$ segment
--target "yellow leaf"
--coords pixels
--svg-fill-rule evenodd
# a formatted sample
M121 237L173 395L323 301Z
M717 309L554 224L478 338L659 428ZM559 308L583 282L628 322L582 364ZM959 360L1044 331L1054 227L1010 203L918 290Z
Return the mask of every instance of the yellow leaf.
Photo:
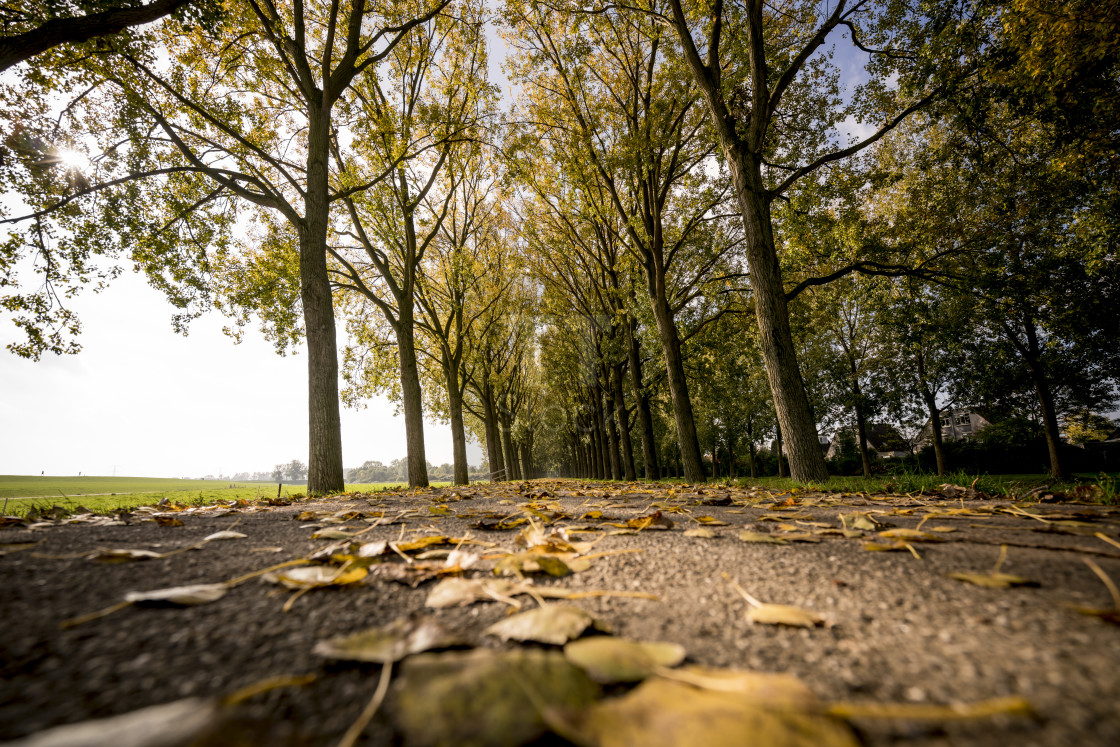
M762 604L752 608L747 614L747 620L756 623L797 627L812 627L824 625L825 619L819 615L806 609L790 605L771 604Z

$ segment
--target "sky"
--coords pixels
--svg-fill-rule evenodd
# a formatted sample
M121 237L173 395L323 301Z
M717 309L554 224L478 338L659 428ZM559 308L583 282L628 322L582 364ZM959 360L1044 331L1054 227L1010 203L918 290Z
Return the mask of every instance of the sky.
M308 459L306 354L278 356L270 343L250 329L239 346L222 333L223 318L214 312L194 322L187 338L176 334L171 327L172 306L138 274L125 273L101 294L84 293L68 304L83 320L82 352L71 356L48 355L36 363L0 350L0 424L0 474L101 475L168 477L197 477L272 470L275 464ZM404 422L385 398L370 399L365 410L341 409L343 460L348 469L370 459L386 462L406 456ZM436 465L453 461L450 427L430 423L425 430L427 460ZM0 326L0 347L11 341L17 332L7 319ZM481 464L481 451L474 445L468 449L468 462Z

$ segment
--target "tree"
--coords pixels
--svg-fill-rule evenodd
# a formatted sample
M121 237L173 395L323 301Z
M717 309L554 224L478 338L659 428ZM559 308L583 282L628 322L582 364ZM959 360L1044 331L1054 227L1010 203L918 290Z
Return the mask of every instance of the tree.
M455 485L469 482L463 403L468 383L469 340L476 325L496 322L498 317L488 314L491 306L499 304L510 281L496 275L501 262L506 217L498 183L500 171L490 148L472 147L453 159L449 167L449 182L457 185L447 216L441 223L440 234L431 246L417 288L417 300L422 311L418 324L430 344L422 349L437 362L446 396L446 412L452 432Z
M289 481L297 482L306 479L308 472L307 465L295 458L292 462L284 466L284 472Z
M904 165L911 176L899 183L908 198L894 202L893 229L928 242L950 242L961 248L952 259L957 282L942 287L943 307L966 310L974 325L950 347L954 388L959 399L1020 415L1034 410L1045 435L1053 477L1063 477L1060 422L1063 413L1111 406L1116 400L1116 374L1120 361L1114 330L1120 326L1115 300L1120 289L1120 265L1115 258L1116 234L1103 207L1116 193L1116 180L1070 153L1078 146L1062 142L1044 121L1014 115L1008 107L994 102L983 114L986 126L972 128L973 113L929 128Z
M1071 444L1081 445L1094 441L1102 441L1112 437L1120 428L1120 423L1097 413L1085 409L1067 414L1063 423L1063 433Z
M481 3L462 2L456 6L456 17L435 16L397 46L390 58L395 76L367 77L358 89L362 115L352 124L364 157L362 163L341 164L358 173L348 175L360 183L377 181L376 185L344 198L350 224L339 237L350 245L330 251L338 266L333 270L338 287L360 294L381 312L396 339L402 402L406 426L410 487L428 486L423 429L423 400L415 343L417 287L425 254L439 235L458 190L458 181L467 178L463 171L445 171L461 141L477 138L493 92L485 80L486 55ZM442 177L451 176L441 192L436 191ZM392 174L387 180L377 178L382 173Z
M41 0L35 4L22 7L5 6L0 9L0 19L7 33L0 37L0 72L52 48L64 44L77 44L154 22L173 14L193 16L195 20L203 20L219 11L216 4L202 0L155 0L146 4L124 0L86 0L76 3L71 0Z
M102 150L89 177L59 181L45 190L35 154L28 155L20 190L37 203L29 228L8 241L11 256L21 256L28 246L42 258L50 285L55 255L71 258L78 278L92 255L106 252L105 243L128 248L154 284L169 293L173 302L184 308L208 294L209 249L220 255L232 251L231 236L239 207L272 211L281 219L265 218L266 234L279 235L298 248L299 291L308 355L310 469L309 492L316 494L343 490L337 380L338 366L332 298L327 268L327 236L332 206L392 174L392 170L373 175L368 183L348 181L344 169L330 170L331 150L342 161L334 110L351 106L354 81L377 75L377 68L414 29L438 15L450 0L370 6L363 1L277 6L246 0L229 5L220 22L208 28L169 22L147 32L143 40L105 38L105 50L77 58L60 52L47 62L59 73L53 89L82 86L63 115L74 124L73 142L96 137ZM30 350L52 347L53 337L35 333L68 314L54 307L58 295L48 287L46 296L5 298L5 306L32 312L22 322L31 335ZM38 70L22 90L33 94L17 106L38 106L45 114L43 76Z
M746 234L745 248L765 362L782 434L788 449L792 476L799 480L826 481L827 473L796 357L772 219L772 203L787 196L799 181L872 145L934 96L908 85L905 75L900 97L884 82L887 76L922 58L905 48L919 26L927 47L945 46L947 33L960 33L956 19L945 17L940 8L920 9L901 2L874 4L841 0L822 16L816 2L793 3L769 13L763 0L684 7L682 0L669 0L671 14L656 17L677 32L686 62L701 91L733 183ZM854 45L869 56L870 81L857 89L851 106L840 106L835 73L820 50L841 32L847 33ZM883 122L871 136L839 148L828 133L850 114Z
M718 241L702 229L724 217L717 212L725 193L708 174L713 147L703 135L704 117L697 107L697 90L680 73L659 25L643 17L632 18L610 9L591 15L578 15L563 22L560 14L536 2L509 2L506 19L520 35L525 48L517 75L531 93L525 97L531 122L549 122L548 146L571 165L572 178L599 185L607 197L602 206L618 220L602 220L605 226L614 225L641 267L663 355L686 479L703 482L704 474L681 352L681 338L675 317L695 298L697 284L710 278L736 240Z

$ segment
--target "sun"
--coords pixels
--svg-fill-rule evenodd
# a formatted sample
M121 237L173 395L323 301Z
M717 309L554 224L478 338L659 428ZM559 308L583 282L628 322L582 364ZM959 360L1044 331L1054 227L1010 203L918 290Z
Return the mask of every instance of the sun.
M92 164L86 155L78 151L67 149L59 149L56 154L59 163L67 170L83 172L88 170Z

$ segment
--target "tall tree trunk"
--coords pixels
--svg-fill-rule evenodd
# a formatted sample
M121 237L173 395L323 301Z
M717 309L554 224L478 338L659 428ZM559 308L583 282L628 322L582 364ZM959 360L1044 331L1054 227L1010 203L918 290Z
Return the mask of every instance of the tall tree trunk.
M828 474L798 364L790 323L783 281L774 243L769 205L762 197L764 186L757 168L747 175L741 155L740 160L730 168L746 230L746 255L755 301L756 316L760 334L760 344L778 419L782 429L792 477L801 482L826 482Z
M454 485L469 485L469 467L467 459L465 427L463 415L463 408L462 395L458 382L458 376L449 361L445 361L444 368L448 398L450 424L453 441L453 457Z
M623 364L620 363L614 367L614 375L612 379L612 388L614 403L615 420L618 424L622 453L622 464L626 480L632 482L636 479L636 474L631 437L629 431L623 386Z
M705 479L693 412L681 352L680 339L673 316L665 295L664 278L660 277L651 296L651 302L662 345L682 462L685 479L690 482L703 483Z
M524 439L520 444L522 474L524 479L529 480L534 479L535 475L532 460L532 446L528 439Z
M516 467L516 454L513 447L512 440L510 417L508 413L508 409L503 405L499 408L499 415L498 419L501 433L501 441L504 459L504 465L506 472L507 480L513 480L520 479Z
M647 480L656 480L660 477L656 452L656 442L648 395L644 389L640 345L634 333L632 320L628 318L625 325L630 376L637 413L639 430L642 448L644 475Z
M925 357L923 351L919 348L916 353L915 359L918 376L920 394L926 406L930 418L931 438L935 456L937 475L943 476L948 474L948 466L945 451L940 421L941 411L937 404L936 392L929 386L925 368Z
M503 458L494 400L492 387L487 380L480 391L482 401L484 417L484 426L491 482L510 478L503 471Z
M395 331L397 336L402 390L402 399L405 422L409 487L427 487L429 483L427 469L423 423L423 401L415 350L414 323L411 294L407 293L399 302L398 324Z
M329 126L330 110L322 111L312 106L309 118L305 219L299 230L301 295L308 355L309 455L308 494L319 495L344 491L344 484L339 407L337 346L334 313L326 259L326 241L329 216L328 183Z
M777 464L779 478L785 477L785 466L783 460L783 444L782 429L780 423L776 427Z
M611 480L622 480L620 440L614 409L612 405L613 399L609 389L611 385L609 381L609 369L604 369L603 373L608 377L607 385L608 389L602 390L602 394L606 399L604 406L604 416L607 432L609 448L609 456L611 472Z
M756 453L756 447L754 437L753 418L749 418L747 428L749 455L750 478L757 478Z
M601 446L601 428L597 427L594 407L592 406L588 423L589 430L592 468L592 479L604 479L604 473L602 457L604 452Z
M828 474L798 365L791 329L784 286L774 240L770 204L773 198L762 176L764 138L774 113L765 110L768 97L765 64L757 72L762 76L752 84L762 87L753 92L756 104L762 108L746 126L747 131L741 134L739 126L744 120L728 111L718 73L708 68L693 43L681 3L674 1L672 7L674 26L684 45L686 61L704 96L732 181L745 230L744 246L760 335L760 343L778 420L788 442L792 477L801 482L823 482L828 480ZM746 41L748 54L763 56L762 6L760 2L748 8L750 34Z
M871 464L868 447L866 418L863 405L863 398L858 376L858 369L854 358L849 357L849 363L853 396L853 407L857 424L857 438L861 457L863 476L871 477Z
M601 388L597 384L591 391L594 400L593 409L595 424L595 428L598 438L598 443L600 450L600 463L602 467L600 479L611 479L610 445L605 420Z
M1041 351L1035 327L1032 320L1028 318L1024 324L1027 340L1027 346L1025 358L1038 396L1042 412L1044 430L1050 463L1050 475L1056 480L1065 480L1067 475L1061 463L1060 450L1061 438L1053 395L1041 358Z

